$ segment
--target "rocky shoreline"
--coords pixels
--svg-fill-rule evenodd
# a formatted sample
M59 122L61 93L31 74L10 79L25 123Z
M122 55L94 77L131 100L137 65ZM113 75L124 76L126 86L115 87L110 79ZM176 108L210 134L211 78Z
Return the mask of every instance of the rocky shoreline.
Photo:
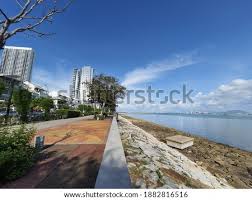
M228 188L232 187L237 188L252 188L252 153L244 151L225 145L216 143L200 137L190 135L177 130L165 127L146 121L124 116L119 119L119 127L133 185L136 187L147 188ZM194 137L194 145L184 150L179 150L168 147L165 143L165 138L177 134Z
M133 187L140 188L212 188L233 188L222 178L213 176L212 174L176 150L168 146L142 129L136 126L126 119L120 116L118 125L127 161L132 184Z

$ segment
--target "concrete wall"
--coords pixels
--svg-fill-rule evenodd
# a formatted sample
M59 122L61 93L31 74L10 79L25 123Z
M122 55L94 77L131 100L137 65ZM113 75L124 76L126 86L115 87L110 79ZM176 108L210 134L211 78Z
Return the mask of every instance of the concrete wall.
M128 171L126 160L120 136L116 119L114 116L112 123L109 133L106 145L103 156L103 159L100 167L95 186L95 188L131 188L131 184L130 177Z

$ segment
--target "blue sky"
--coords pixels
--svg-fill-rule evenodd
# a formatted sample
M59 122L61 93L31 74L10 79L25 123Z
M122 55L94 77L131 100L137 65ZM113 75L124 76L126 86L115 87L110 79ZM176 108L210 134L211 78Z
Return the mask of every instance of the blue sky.
M195 0L138 0L76 0L66 13L59 15L51 25L43 25L40 29L46 32L56 32L54 36L45 39L27 37L26 35L19 35L8 41L7 45L25 46L34 48L36 55L33 72L33 82L48 86L50 90L67 89L69 84L73 67L81 67L86 64L94 67L97 73L103 73L115 76L129 88L144 88L151 84L153 88L166 90L179 89L184 83L189 88L194 90L193 95L197 101L194 105L143 105L139 106L131 105L122 105L121 110L141 110L145 107L149 110L164 112L179 110L193 111L198 110L243 109L251 111L252 91L251 85L252 73L252 11L252 2L243 0L239 1L225 0L220 1L214 0L209 1ZM17 9L14 1L0 0L1 7L9 14L13 14Z

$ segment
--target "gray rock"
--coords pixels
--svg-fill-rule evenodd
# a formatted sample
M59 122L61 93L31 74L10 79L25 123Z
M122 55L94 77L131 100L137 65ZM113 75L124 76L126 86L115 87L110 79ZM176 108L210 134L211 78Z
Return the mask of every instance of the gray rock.
M186 174L190 178L197 180L202 183L212 188L232 188L225 180L218 178L214 176L208 171L205 168L201 167L178 151L169 147L164 143L159 141L154 137L148 133L133 124L124 118L120 118L120 122L121 122L119 126L121 133L125 133L131 135L131 138L128 137L125 142L127 143L127 148L137 148L141 149L141 153L137 154L132 154L126 158L129 161L133 160L138 162L141 166L151 166L146 168L137 168L144 174L141 174L146 182L147 186L153 187L160 182L160 178L164 178L157 174L157 170L162 168L166 168L171 169L180 174ZM162 184L167 185L163 187L180 188L186 185L182 183L177 184L174 180L165 179ZM216 158L216 163L221 164L222 161L220 156L220 159ZM154 172L154 166L156 170Z
M203 162L201 161L196 161L196 164L200 166L202 166Z
M158 171L158 167L153 164L147 164L149 165L144 165L145 168L151 170L149 171L154 171L154 173L157 169Z
M159 162L160 161L160 157L156 156L151 158L153 159L152 160L155 162Z
M153 189L157 188L157 183L153 183L155 184L149 184L148 189Z
M138 148L131 148L129 149L128 147L127 152L130 154L140 154L141 152L142 151Z
M137 160L141 161L147 156L143 154L139 154L132 156Z
M216 164L217 163L219 165L225 165L225 163L221 158L217 156L214 160Z
M138 188L144 188L142 189L146 188L146 184L144 180L142 179L137 179L135 183L135 186Z
M247 167L248 174L249 173L252 177L252 167Z
M162 186L165 188L171 189L175 189L179 188L179 185L175 184L169 177L165 176L163 176L161 180L161 181L164 185Z
M176 189L172 187L170 185L163 185L162 187L159 187L157 189ZM176 188L177 189L177 188Z
M126 156L127 160L138 160L135 155L128 155L130 156Z
M153 171L151 171L147 169L148 170L144 170L142 174L143 174L143 177L147 179L151 182L153 183L157 183L157 182L159 179L159 177L157 173Z
M127 164L129 169L130 168L136 167L136 164L129 162Z

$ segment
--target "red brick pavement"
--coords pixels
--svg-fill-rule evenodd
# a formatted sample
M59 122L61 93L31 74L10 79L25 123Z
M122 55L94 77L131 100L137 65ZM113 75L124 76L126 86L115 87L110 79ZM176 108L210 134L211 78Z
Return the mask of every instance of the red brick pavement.
M45 135L47 147L41 152L38 162L35 165L25 176L1 187L5 188L94 188L96 178L98 173L104 150L108 132L111 124L111 120L96 121L94 120L82 120L84 121L75 122L52 128L40 130L37 134ZM71 132L71 134L67 134L68 138L64 139L67 132Z

